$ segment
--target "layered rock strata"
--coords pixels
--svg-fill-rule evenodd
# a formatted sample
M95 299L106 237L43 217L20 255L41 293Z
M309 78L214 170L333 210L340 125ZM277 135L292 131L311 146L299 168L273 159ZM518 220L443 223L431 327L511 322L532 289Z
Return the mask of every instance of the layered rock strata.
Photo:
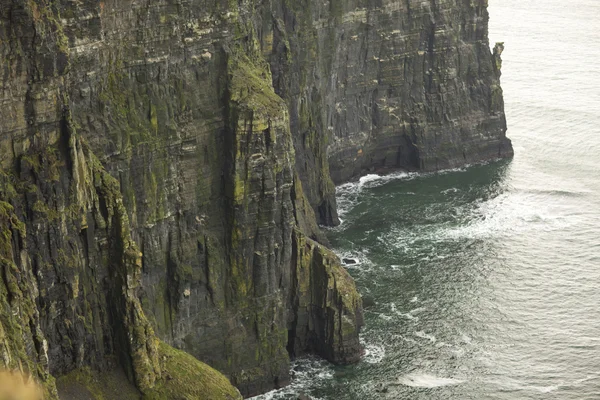
M318 226L338 223L333 185L369 170L384 168L439 169L510 154L499 82L500 52L491 54L487 37L487 13L485 0L425 1L281 1L125 0L87 1L16 0L0 4L1 101L0 119L0 364L35 375L43 384L49 399L57 396L54 378L88 370L109 371L118 365L145 398L238 398L227 378L246 396L288 384L290 358L313 352L337 363L356 362L360 356L361 299L352 280L329 249Z

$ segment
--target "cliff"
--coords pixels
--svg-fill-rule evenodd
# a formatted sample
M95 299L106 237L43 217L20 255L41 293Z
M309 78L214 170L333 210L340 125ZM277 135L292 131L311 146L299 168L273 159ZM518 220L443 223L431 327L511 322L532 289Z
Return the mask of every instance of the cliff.
M491 55L487 35L486 0L279 1L131 0L16 0L0 2L1 104L0 121L0 365L35 375L43 384L48 398L57 398L56 377L64 399L76 385L86 386L117 368L132 382L132 393L152 399L235 398L240 395L227 378L246 396L288 384L290 358L313 352L337 363L356 362L360 356L361 300L352 280L329 249L318 226L338 223L333 185L373 169L401 168L431 170L510 155L500 85L500 48Z

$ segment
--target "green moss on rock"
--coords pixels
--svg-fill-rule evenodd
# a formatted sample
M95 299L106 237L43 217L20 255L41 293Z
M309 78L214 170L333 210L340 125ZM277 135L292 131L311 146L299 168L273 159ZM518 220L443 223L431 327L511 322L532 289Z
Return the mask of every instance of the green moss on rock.
M297 356L309 352L314 352L335 363L344 364L358 361L362 353L359 337L359 333L363 323L362 299L356 288L354 280L342 266L337 256L327 248L308 238L297 229L294 233L295 269L295 296L294 303L295 321L304 321L295 325L289 340L289 349Z
M34 295L35 289L32 284L34 279L31 271L15 251L15 244L24 242L26 237L26 226L15 213L12 205L5 201L0 200L0 272L2 276L0 280L0 369L4 368L22 372L33 376L40 382L46 400L56 399L56 389L54 379L48 372L28 347L32 342L43 343L43 337L40 330L30 328L38 324L39 314L34 301Z
M159 346L159 354L163 371L163 378L152 389L145 391L143 399L148 400L195 400L199 399L208 400L241 400L242 397L237 389L233 387L225 376L188 354L161 342Z
M123 400L140 400L141 394L127 379L124 373L121 369L117 369L103 372L95 371L89 368L83 368L74 371L58 379L57 384L58 392L61 400L112 400L116 399Z

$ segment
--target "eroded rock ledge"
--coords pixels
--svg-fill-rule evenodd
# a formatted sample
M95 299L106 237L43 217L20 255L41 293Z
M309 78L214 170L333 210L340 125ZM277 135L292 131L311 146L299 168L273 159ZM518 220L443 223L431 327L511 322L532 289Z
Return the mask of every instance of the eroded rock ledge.
M337 363L356 362L360 356L361 300L353 281L327 246L327 241L317 225L338 223L333 184L374 168L435 169L512 154L505 124L500 77L500 46L491 54L487 37L486 1L278 1L124 0L88 1L13 0L0 5L1 94L0 127L0 365L37 376L50 400L57 397L55 378L61 377L61 388L79 385L92 394L117 366L132 384L130 395L152 399L229 398L257 394L289 383L289 358L313 352Z
M338 257L328 249L307 237L297 229L293 236L293 243L295 274L293 283L292 300L293 323L288 338L288 351L296 357L308 353L315 353L334 363L341 364L353 363L359 361L362 351L358 335L363 324L362 299L356 291L354 281L342 266Z

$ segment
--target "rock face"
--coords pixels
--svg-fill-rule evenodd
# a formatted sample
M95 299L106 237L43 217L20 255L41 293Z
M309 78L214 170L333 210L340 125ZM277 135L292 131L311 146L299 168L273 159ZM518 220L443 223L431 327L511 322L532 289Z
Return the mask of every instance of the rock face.
M330 176L336 184L376 169L402 168L418 170L434 170L450 168L474 162L512 156L512 145L505 135L506 125L499 66L489 49L487 0L430 0L332 1L318 2L302 0L280 4L269 10L276 22L262 25L263 51L270 57L276 91L288 102L297 153L296 166L311 204L315 207L320 224L335 224L337 220Z
M339 364L358 361L361 351L358 336L362 321L362 303L354 285L317 226L337 224L334 183L379 168L439 169L510 155L499 83L501 45L491 54L487 37L486 0L281 1L125 0L15 0L0 4L1 101L0 116L0 365L33 374L43 383L48 398L57 398L54 379L89 367L101 372L119 364L145 398L234 398L240 395L220 375L172 346L224 373L245 396L288 384L290 357L313 352ZM191 368L206 378L188 375Z

